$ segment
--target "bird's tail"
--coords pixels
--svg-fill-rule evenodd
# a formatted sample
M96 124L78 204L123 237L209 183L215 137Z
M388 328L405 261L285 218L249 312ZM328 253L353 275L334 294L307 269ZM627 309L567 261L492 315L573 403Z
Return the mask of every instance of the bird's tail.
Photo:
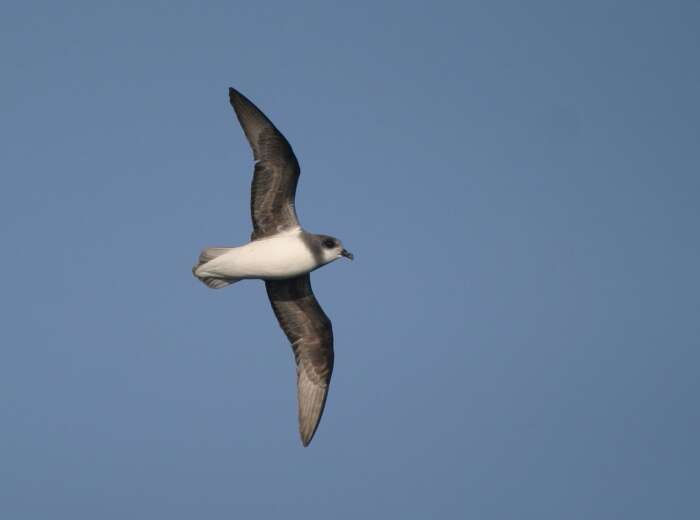
M225 287L240 280L239 278L220 278L212 275L206 271L205 264L231 250L231 248L206 248L200 254L197 263L193 266L192 271L195 277L211 288L217 289Z

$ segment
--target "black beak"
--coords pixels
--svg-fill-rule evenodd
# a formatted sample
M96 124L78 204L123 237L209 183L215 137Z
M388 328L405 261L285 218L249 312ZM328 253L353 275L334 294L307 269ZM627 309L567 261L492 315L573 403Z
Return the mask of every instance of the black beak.
M342 249L341 254L343 256L349 259L349 260L353 260L354 259L354 255L345 249Z

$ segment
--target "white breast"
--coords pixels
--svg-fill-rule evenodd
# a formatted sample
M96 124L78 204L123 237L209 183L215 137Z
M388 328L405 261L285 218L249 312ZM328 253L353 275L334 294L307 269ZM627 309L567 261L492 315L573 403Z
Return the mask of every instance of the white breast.
M281 279L293 277L309 272L318 266L311 252L301 237L301 230L297 229L274 237L257 240L236 248L213 260L206 265L206 271L214 275L236 278L248 278Z

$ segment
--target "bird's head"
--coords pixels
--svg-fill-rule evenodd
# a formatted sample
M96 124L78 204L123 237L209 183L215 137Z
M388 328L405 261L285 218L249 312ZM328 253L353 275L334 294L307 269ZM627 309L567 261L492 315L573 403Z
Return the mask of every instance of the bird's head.
M354 255L344 248L341 241L334 237L326 235L314 235L315 243L313 248L314 253L318 255L318 260L325 264L333 261L341 257L345 257L353 261Z

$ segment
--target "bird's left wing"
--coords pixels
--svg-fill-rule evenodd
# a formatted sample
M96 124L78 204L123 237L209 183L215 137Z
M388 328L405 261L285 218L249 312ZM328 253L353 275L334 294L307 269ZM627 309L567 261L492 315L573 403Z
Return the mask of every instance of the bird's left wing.
M309 444L317 428L324 409L334 362L332 324L315 298L311 287L309 273L295 278L284 280L266 280L266 287L269 299L279 323L292 345L297 367L298 402L300 435L304 447Z
M299 226L295 208L295 196L300 170L298 162L288 141L259 108L234 88L229 88L229 99L252 149L256 161L251 189L251 216L254 229L252 239L254 240L274 235L285 230L295 228Z

